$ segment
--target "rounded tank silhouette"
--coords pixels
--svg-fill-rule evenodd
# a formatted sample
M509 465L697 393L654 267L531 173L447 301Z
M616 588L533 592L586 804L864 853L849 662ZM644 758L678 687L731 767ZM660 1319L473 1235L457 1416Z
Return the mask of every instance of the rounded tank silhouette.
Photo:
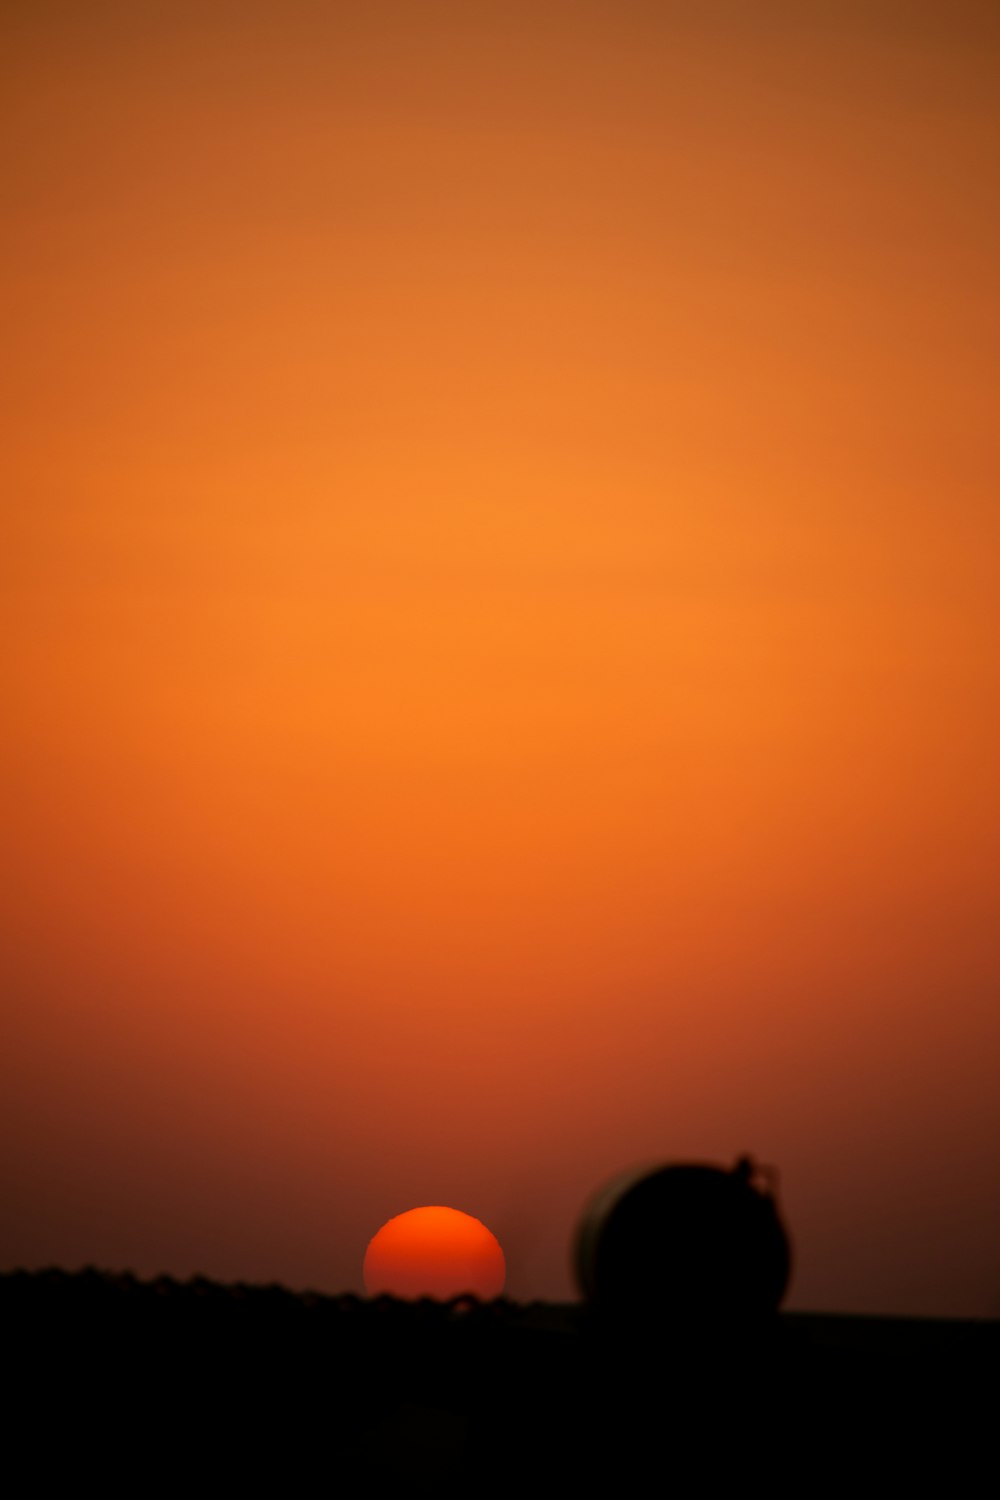
M700 1164L673 1164L650 1170L626 1173L609 1183L589 1205L580 1224L575 1249L577 1279L584 1296L600 1310L617 1316L670 1319L756 1318L775 1312L788 1286L791 1262L789 1241L777 1209L768 1177L744 1156L730 1169Z

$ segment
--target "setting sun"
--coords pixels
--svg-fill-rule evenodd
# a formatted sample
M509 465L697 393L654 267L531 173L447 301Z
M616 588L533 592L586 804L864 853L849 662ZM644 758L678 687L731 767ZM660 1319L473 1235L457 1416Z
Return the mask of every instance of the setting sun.
M503 1291L506 1275L505 1256L495 1236L475 1217L441 1205L414 1208L387 1221L369 1243L364 1262L364 1283L369 1296L384 1293L406 1298L428 1296L445 1300L468 1292L485 1300L498 1297Z

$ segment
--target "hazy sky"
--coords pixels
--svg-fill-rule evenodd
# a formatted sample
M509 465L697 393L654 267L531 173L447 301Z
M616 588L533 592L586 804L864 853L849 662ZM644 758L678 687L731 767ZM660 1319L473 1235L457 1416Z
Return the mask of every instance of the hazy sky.
M84 1264L359 1290L366 1240L388 1216L436 1201L479 1215L504 1244L513 1296L569 1296L568 1243L580 1206L608 1174L648 1159L757 1157L777 1165L797 1252L793 1305L891 1312L1000 1314L1000 871L1000 433L998 399L1000 8L987 3L427 3L127 3L14 0L3 7L2 695L3 816L0 1265Z

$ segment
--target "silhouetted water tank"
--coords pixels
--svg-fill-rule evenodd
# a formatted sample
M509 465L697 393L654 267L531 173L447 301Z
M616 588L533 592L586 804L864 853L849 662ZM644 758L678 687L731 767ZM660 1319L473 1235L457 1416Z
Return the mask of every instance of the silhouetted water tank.
M685 1319L758 1317L776 1311L786 1289L790 1271L790 1246L767 1179L746 1157L729 1170L711 1165L676 1164L649 1171L625 1174L607 1185L590 1204L580 1224L576 1244L576 1271L583 1295L600 1309L617 1315Z

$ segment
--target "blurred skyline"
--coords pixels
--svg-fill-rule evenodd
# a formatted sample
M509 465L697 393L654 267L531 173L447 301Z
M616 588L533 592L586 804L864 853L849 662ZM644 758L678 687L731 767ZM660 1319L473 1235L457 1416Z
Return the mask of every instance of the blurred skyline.
M994 4L534 4L51 4L5 8L4 297L3 795L0 1267L85 1264L360 1290L364 1247L382 1222L412 1206L442 1202L481 1218L503 1245L512 1297L570 1296L569 1239L588 1196L620 1168L667 1159L774 1162L796 1251L790 1306L889 1313L1000 1314L998 807L998 201L1000 14Z

